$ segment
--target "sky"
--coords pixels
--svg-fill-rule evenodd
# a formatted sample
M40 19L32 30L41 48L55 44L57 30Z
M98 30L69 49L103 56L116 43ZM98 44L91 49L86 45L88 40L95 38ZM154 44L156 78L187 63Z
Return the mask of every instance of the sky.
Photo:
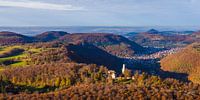
M200 4L200 0L0 0L0 26L200 26L200 12L199 8Z

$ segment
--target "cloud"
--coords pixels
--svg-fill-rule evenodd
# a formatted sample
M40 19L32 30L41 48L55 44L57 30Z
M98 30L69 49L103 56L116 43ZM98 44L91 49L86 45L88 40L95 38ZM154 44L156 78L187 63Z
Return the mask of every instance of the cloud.
M75 7L71 5L57 4L43 2L35 1L26 1L28 0L24 1L26 0L20 1L14 1L0 0L0 6L5 7L17 7L24 8L39 9L52 10L56 10L69 11L80 10L84 10L84 8L80 7Z

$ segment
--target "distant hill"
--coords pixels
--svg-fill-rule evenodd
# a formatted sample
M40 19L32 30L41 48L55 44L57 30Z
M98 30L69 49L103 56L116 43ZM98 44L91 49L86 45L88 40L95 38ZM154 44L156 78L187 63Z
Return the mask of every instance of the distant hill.
M190 37L191 38L186 41L190 42L200 42L200 31L196 31L198 32L195 32L189 35Z
M122 35L128 38L133 36L139 33L136 32L129 32L129 33Z
M160 32L154 29L153 29L149 30L149 31L136 34L133 35L128 37L130 40L134 41L139 44L143 46L156 47L160 47L171 48L179 46L181 47L189 44L195 42L195 38L192 38L190 35L186 34L175 34L174 32L174 34L167 32Z
M69 34L69 33L62 31L47 31L49 32L45 32L40 34L35 37L37 39L40 41L46 42L55 40L67 34Z
M154 34L158 34L159 32L160 31L153 29L149 29L151 30L147 31L147 33Z
M145 51L145 49L141 46L134 42L122 36L118 35L109 34L99 33L76 33L74 34L66 35L60 38L60 40L69 43L85 43L92 44L114 55L123 56L131 56L137 53L140 53Z
M0 32L0 45L6 45L20 43L29 43L34 41L34 40L32 37L28 37L23 35L12 32L5 31L1 31L3 32Z
M200 43L195 43L193 44L186 47L186 48L179 52L175 54L171 55L168 56L161 60L161 68L166 71L174 72L183 73L189 74L189 79L194 82L200 83L200 72L199 74L200 70L199 71L200 67L200 58L199 60L200 56Z
M162 41L163 43L165 41L165 37L160 34L156 34L158 33L156 31L155 35L153 29L151 32L151 29L149 34L149 31L136 34L135 34L131 36L130 37L130 34L128 38L133 41L134 41L139 44L143 46L160 46Z

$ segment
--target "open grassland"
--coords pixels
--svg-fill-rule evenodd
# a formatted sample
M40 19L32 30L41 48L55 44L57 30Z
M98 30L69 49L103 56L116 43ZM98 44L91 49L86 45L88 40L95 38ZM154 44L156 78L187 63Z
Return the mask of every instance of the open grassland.
M3 66L18 67L27 65L27 62L31 60L29 57L30 53L33 54L41 53L42 52L48 49L42 48L34 48L24 45L25 46L18 45L16 46L6 46L8 47L4 46L0 47L0 70L3 70L4 69ZM12 52L16 50L22 50L18 52Z
M0 72L2 69L3 71L5 67L19 67L29 65L29 62L31 62L31 57L29 56L34 55L36 55L49 50L56 49L54 48L47 48L39 47L35 47L31 45L17 45L13 46L1 46L0 49Z
M19 46L10 46L8 47L2 47L0 50L0 55L2 55L2 57L0 57L0 63L4 65L4 64L7 65L16 66L20 66L25 65L26 59L24 58L27 58L27 55L24 50L23 47ZM13 52L16 50L18 50L18 52Z

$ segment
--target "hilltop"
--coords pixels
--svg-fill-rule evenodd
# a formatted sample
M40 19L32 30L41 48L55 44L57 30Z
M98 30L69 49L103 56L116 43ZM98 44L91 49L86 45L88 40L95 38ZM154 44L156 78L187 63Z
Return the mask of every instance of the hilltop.
M51 41L58 39L63 36L67 34L69 34L69 33L62 31L49 31L45 32L35 36L35 38L39 40L40 41L46 42Z
M145 51L145 49L141 46L134 42L122 36L118 35L109 34L103 33L76 33L74 34L66 35L60 38L60 40L69 43L85 43L92 44L114 55L121 56L131 56L137 53L140 53Z
M159 31L155 29L151 29L147 31L147 33L154 34L158 34L159 32Z
M20 43L29 43L34 41L35 40L31 37L26 36L12 32L5 31L1 31L3 32L0 32L0 45L6 45Z

